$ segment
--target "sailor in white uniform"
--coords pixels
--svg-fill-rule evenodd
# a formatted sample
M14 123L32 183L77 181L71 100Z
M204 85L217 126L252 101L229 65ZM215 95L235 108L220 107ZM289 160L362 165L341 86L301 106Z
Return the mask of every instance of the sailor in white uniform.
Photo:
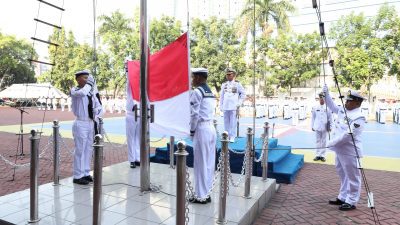
M319 97L319 104L315 106L312 108L311 117L311 125L312 129L315 133L316 137L316 156L313 161L316 161L321 160L322 162L326 161L325 157L326 153L326 147L327 147L326 143L328 131L329 133L331 129L332 118L332 114L330 110L326 107L324 99L324 94L320 92Z
M295 126L298 124L299 120L299 107L297 99L297 97L295 97L294 100L291 105L292 119L292 125Z
M126 95L127 95L126 102L126 133L128 153L128 159L131 168L136 168L136 166L140 166L140 116L139 111L136 112L138 116L135 121L135 110L139 109L139 104L133 99L131 85L130 87L128 73L127 73Z
M376 121L382 124L385 124L386 122L386 114L388 109L387 104L385 101L385 99L380 99L380 102L378 103L377 110L377 118L379 119Z
M283 108L282 106L283 110L283 119L286 120L290 119L291 117L290 102L290 97L285 97L284 103L283 104Z
M74 139L75 147L73 167L73 183L86 185L93 181L93 179L90 175L90 164L93 150L92 146L95 133L95 120L103 114L102 107L98 99L95 95L94 90L98 88L95 87L95 81L93 77L87 70L83 70L76 73L75 75L78 86L71 89L72 110L76 118L73 124L72 130Z
M360 197L361 187L361 178L358 161L361 156L362 158L362 149L361 136L365 126L366 119L361 112L360 107L364 98L357 92L353 90L349 90L344 107L339 107L333 102L326 84L323 89L325 95L325 100L328 107L332 112L338 115L338 119L334 122L332 137L328 144L331 150L336 153L336 169L340 178L341 184L339 194L336 199L330 200L328 204L336 205L340 205L339 210L343 210L343 211L355 209ZM347 112L347 118L346 116L345 109Z
M228 133L230 142L234 142L236 134L237 118L237 113L238 109L242 104L246 97L245 91L243 87L239 82L235 80L236 75L236 71L229 67L226 71L226 75L227 81L223 83L221 87L220 100L220 108L223 112L224 120L224 128Z
M215 168L216 146L216 131L213 124L214 115L214 111L216 104L216 100L207 83L208 70L203 68L192 68L192 84L195 88L192 92L190 98L191 111L190 128L190 134L193 139L194 163L193 167L194 171L195 189L196 196L190 197L190 202L205 204L211 202L211 197L207 195L208 191L212 188L212 182Z

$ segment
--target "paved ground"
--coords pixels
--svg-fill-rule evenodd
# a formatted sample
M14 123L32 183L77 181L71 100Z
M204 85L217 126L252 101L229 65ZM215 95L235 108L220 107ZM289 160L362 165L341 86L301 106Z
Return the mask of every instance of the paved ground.
M304 167L300 172L295 184L282 186L268 206L254 223L258 225L265 224L374 224L371 210L366 207L366 195L364 190L358 209L350 212L341 212L335 207L327 204L328 199L336 196L339 185L339 180L332 165L306 163ZM400 173L374 170L365 170L370 189L374 192L375 203L381 224L400 224ZM0 159L0 196L28 188L29 184L29 168L25 167L17 169L15 178L12 182L13 168ZM17 135L0 131L0 154L10 161L15 162ZM61 169L61 177L69 177L72 173L72 156L70 152L73 148L73 140L65 138L65 144L62 144ZM126 161L126 150L119 145L106 143L105 166ZM40 161L40 184L52 182L52 174L51 149L45 150ZM15 109L0 107L0 126L19 124L19 113ZM46 112L45 121L51 122L55 117L60 120L69 120L74 119L70 112ZM28 110L29 114L25 116L24 123L40 123L43 119L43 112L35 110ZM16 162L21 165L29 161L29 156L18 157ZM43 137L41 141L42 151L47 147L48 137ZM25 138L25 153L29 153L29 145L28 138ZM107 114L106 117L121 116Z

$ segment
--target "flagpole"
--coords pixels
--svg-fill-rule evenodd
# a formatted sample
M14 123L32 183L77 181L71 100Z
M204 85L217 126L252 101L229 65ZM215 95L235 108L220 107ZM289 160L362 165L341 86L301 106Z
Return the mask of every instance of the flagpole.
M149 57L148 42L147 7L147 0L141 0L140 3L140 51L141 49L140 58L140 119L141 134L140 145L140 188L142 192L146 191L150 191L150 175L149 148L150 144L149 139L149 132L148 109L148 98L147 94L148 72L148 61Z

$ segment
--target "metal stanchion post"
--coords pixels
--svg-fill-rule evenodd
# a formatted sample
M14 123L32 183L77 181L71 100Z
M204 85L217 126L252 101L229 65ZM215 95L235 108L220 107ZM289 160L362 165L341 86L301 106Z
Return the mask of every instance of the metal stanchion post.
M97 118L99 119L99 125L98 130L99 128L99 134L102 135L103 135L103 124L104 126L103 118L101 117Z
M30 219L27 223L34 223L39 221L38 214L38 178L39 156L39 142L40 138L37 134L38 132L34 130L31 130L31 135L32 135L30 139L31 156L30 169Z
M245 190L244 197L247 198L251 198L250 193L250 188L252 172L253 160L253 153L252 149L253 147L252 142L253 138L252 135L253 135L251 126L250 128L249 126L247 129L247 147L246 151L249 151L246 163L246 167L245 186Z
M170 150L169 154L170 162L170 168L173 168L174 170L174 154L175 138L174 136L170 136Z
M181 225L185 224L185 216L186 208L185 210L186 196L186 158L189 153L185 150L186 146L186 145L184 141L179 141L177 145L178 149L175 153L177 162L176 163L177 187L176 191L177 195L176 204L176 223L177 225Z
M53 148L54 146L53 153L53 185L59 185L59 171L60 161L59 140L59 122L58 120L54 120L53 123Z
M95 137L95 142L93 146L94 148L94 184L93 191L94 189L93 198L93 225L101 225L101 207L102 185L102 178L103 156L103 152L102 137L99 133Z
M266 122L264 124L263 142L263 153L262 164L261 164L263 169L262 172L262 180L265 181L267 180L268 172L268 153L269 135L269 124L270 123Z
M227 222L225 218L226 214L226 202L228 179L228 165L229 167L228 160L228 153L229 155L228 146L228 141L229 143L228 136L228 132L224 131L226 132L223 132L221 142L222 146L221 150L221 154L223 154L223 169L221 170L220 185L220 191L219 196L220 194L219 205L219 211L217 223L220 224L224 224Z

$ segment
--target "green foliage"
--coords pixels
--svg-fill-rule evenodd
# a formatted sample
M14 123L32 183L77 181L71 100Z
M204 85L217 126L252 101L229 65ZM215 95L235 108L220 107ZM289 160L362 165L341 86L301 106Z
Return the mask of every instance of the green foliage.
M242 12L240 22L242 25L241 34L246 34L253 29L254 19L254 13L255 15L255 19L256 29L260 27L264 35L267 35L272 32L273 28L270 21L273 20L279 30L288 31L290 27L288 15L287 12L295 12L295 7L287 0L281 0L277 1L273 0L247 0L245 7Z
M191 20L192 28L190 35L191 41L190 47L191 49L191 67L206 67L209 71L208 83L212 86L219 92L221 84L225 81L225 69L229 66L234 68L237 72L239 81L240 80L248 83L249 72L246 66L245 59L245 53L246 39L237 38L233 23L229 23L224 20L220 20L214 17L213 17L208 20L202 21L198 19Z
M300 35L294 34L282 34L274 38L269 38L263 37L259 40L260 46L260 51L266 54L269 62L265 64L265 68L271 75L269 81L276 85L278 88L282 88L289 91L293 87L299 86L303 82L307 81L319 75L320 71L321 54L320 51L320 36L316 32L311 34Z
M150 25L150 29L149 44L151 52L153 53L159 50L178 38L183 32L181 30L181 23L180 21L176 21L175 18L164 16L159 20L152 20L151 24Z
M14 83L32 83L36 82L34 75L34 69L29 60L32 56L35 60L38 56L30 44L29 44L24 40L17 40L14 36L4 35L0 32L0 90Z

